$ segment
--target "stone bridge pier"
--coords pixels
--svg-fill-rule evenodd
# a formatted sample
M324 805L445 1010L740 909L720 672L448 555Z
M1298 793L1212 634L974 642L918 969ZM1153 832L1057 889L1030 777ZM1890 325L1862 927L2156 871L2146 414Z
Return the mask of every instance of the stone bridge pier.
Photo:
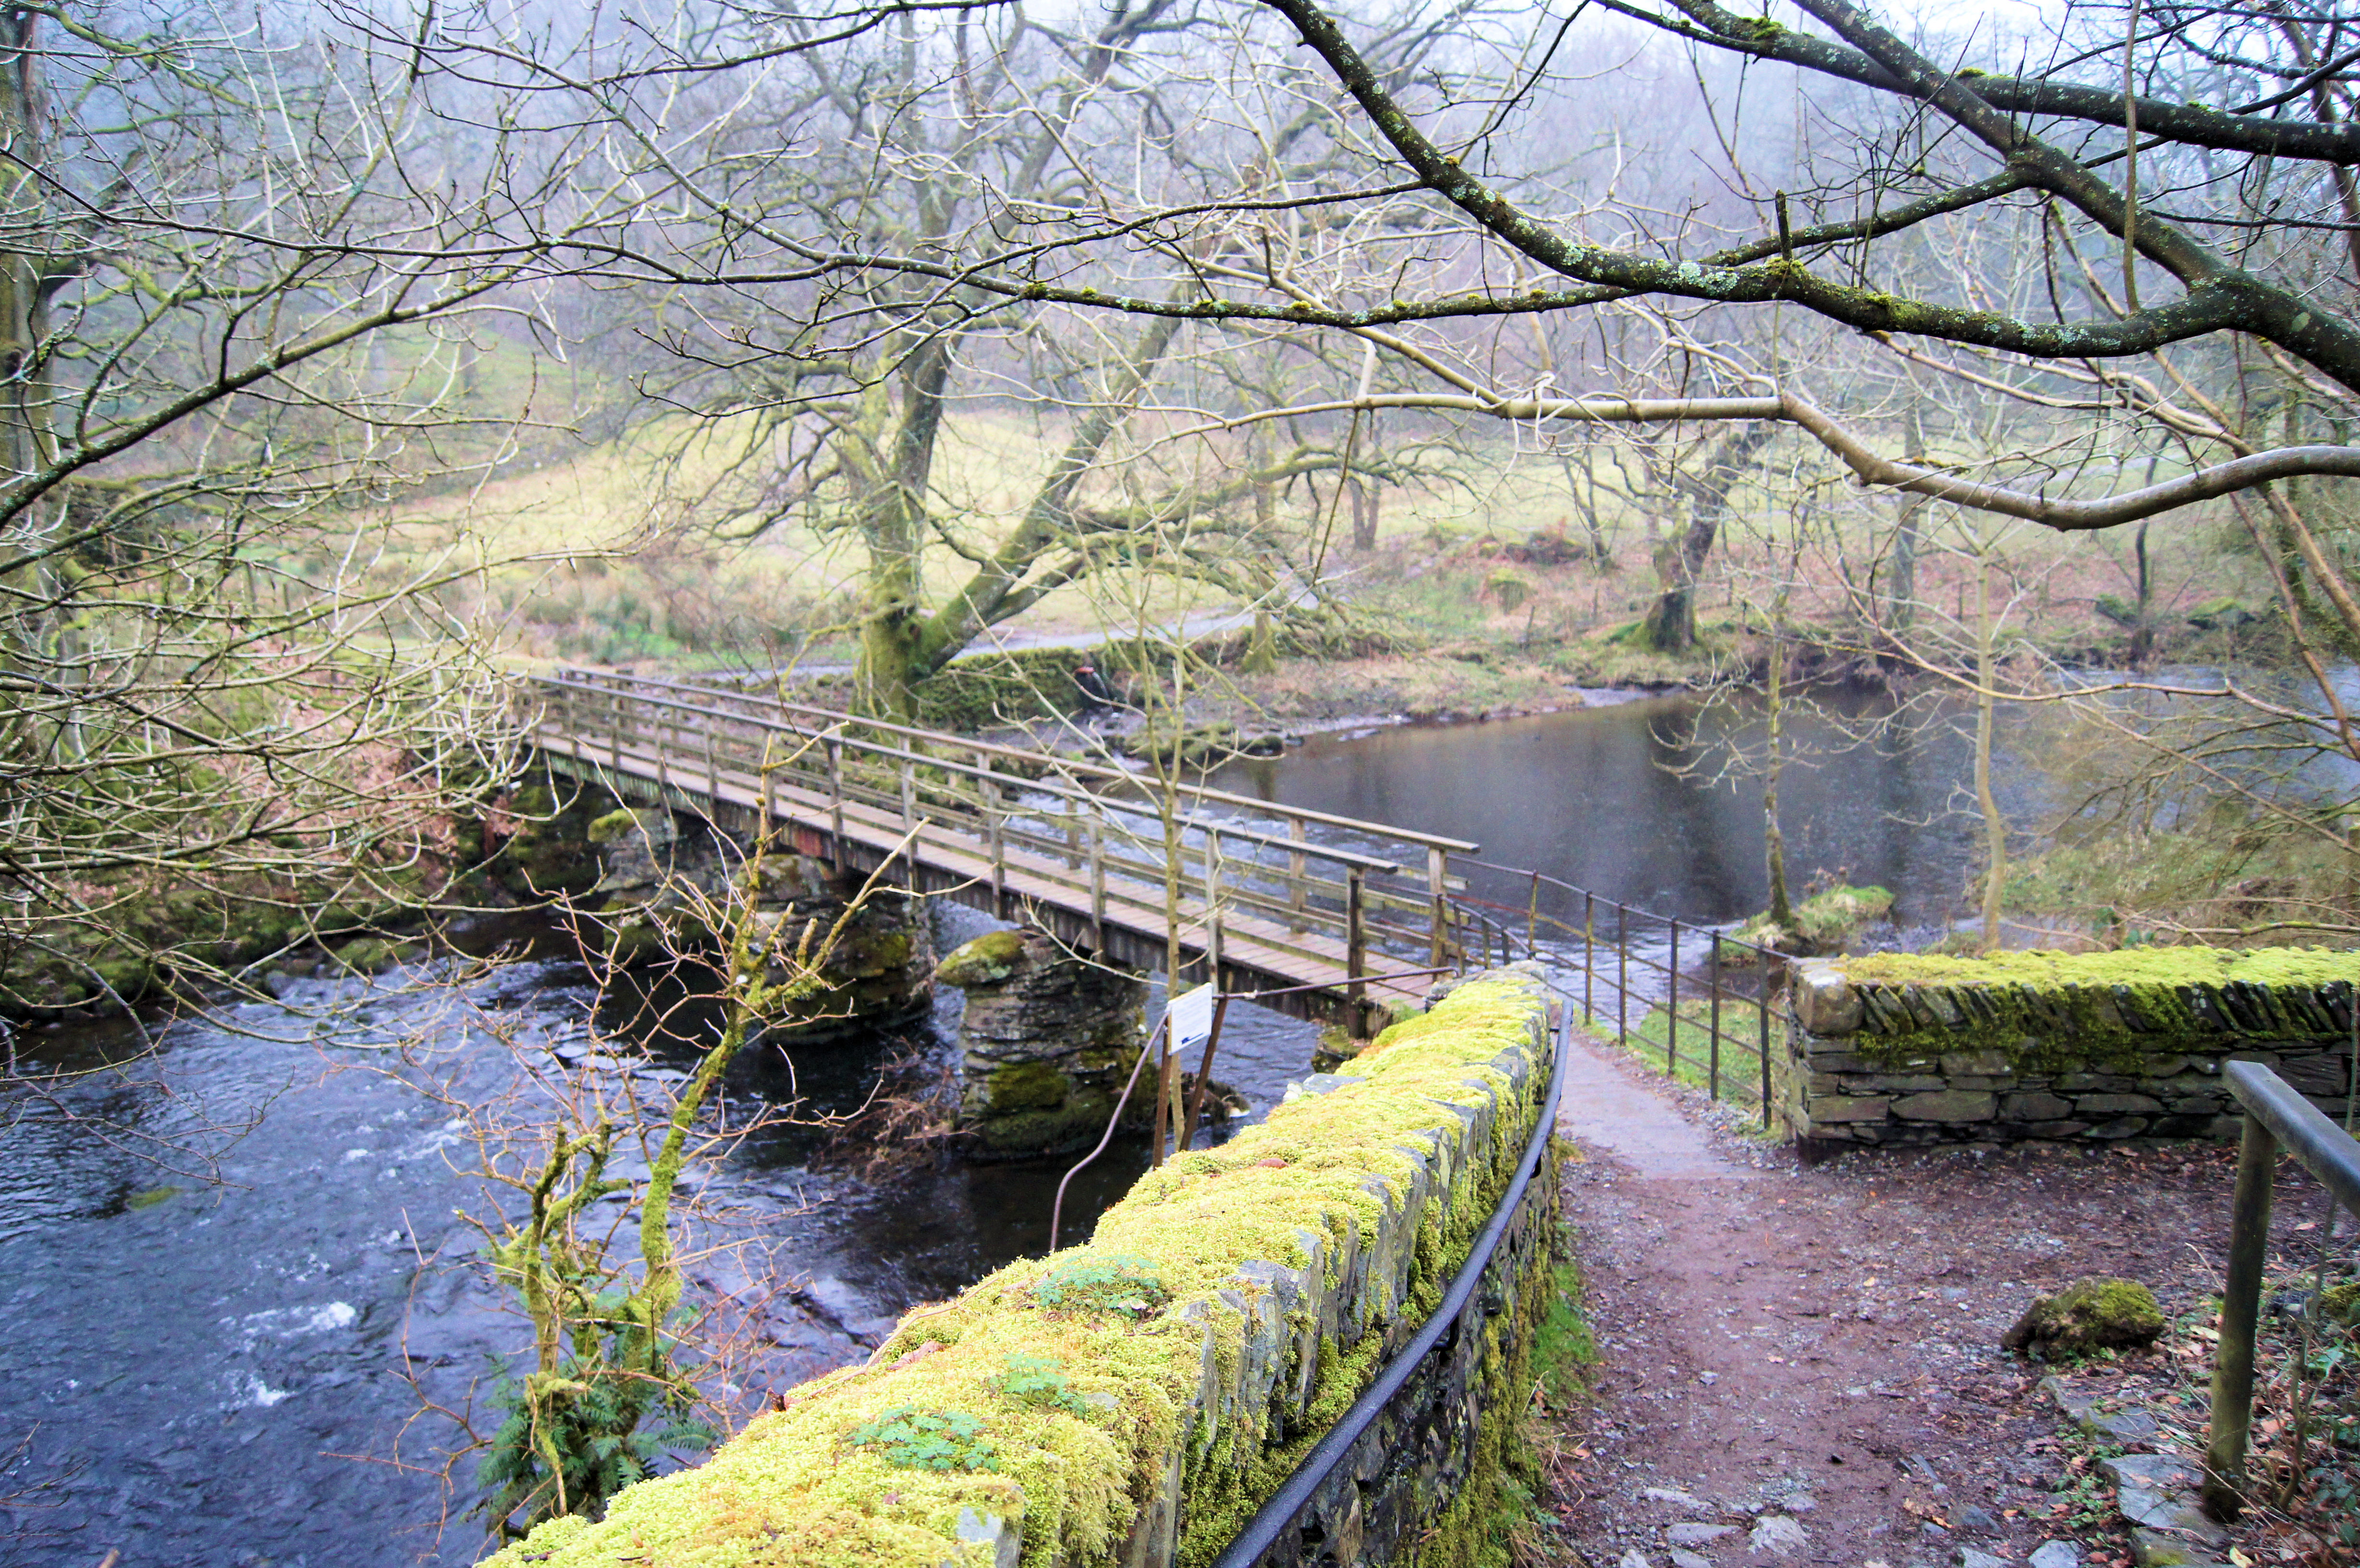
M806 1021L770 1027L770 1039L785 1045L825 1043L870 1030L904 1026L924 1017L932 1004L934 954L925 898L903 889L878 887L858 901L864 878L814 856L775 850L761 864L752 918L779 935L779 946L792 954L806 924L817 923L819 942L851 908L852 915L819 969L825 991ZM618 968L639 967L712 953L726 937L710 924L747 870L749 845L709 822L644 805L618 808L588 823L587 833L600 872L595 886L571 904L585 939Z
M959 1119L990 1154L1011 1156L1086 1148L1102 1132L1145 1040L1146 976L1113 963L1078 956L1037 929L991 931L955 950L935 972L935 979L966 991L966 1010L961 1030L963 1089ZM1153 1116L1154 1085L1142 1080L1125 1112L1143 1123Z

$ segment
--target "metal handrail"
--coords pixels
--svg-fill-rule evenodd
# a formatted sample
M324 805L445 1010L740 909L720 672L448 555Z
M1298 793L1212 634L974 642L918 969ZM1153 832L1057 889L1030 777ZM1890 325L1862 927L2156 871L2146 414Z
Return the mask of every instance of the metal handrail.
M1270 1553L1333 1474L1473 1301L1485 1272L1519 1209L1554 1134L1570 1044L1572 1012L1569 1003L1563 1007L1549 1083L1536 1115L1534 1130L1515 1174L1432 1314L1343 1416L1315 1444L1292 1474L1252 1516L1215 1563L1214 1568L1254 1568Z
M1514 917L1525 927L1521 940L1529 956L1563 958L1578 944L1583 975L1581 1003L1585 1018L1595 1027L1610 1028L1620 1044L1630 1049L1634 1035L1629 1011L1632 966L1666 977L1664 1069L1677 1077L1681 1066L1681 935L1688 931L1708 941L1707 975L1699 980L1709 1007L1704 1027L1703 1062L1708 1093L1718 1101L1740 1081L1723 1073L1723 1046L1732 1044L1754 1057L1751 1093L1728 1096L1754 1102L1765 1128L1774 1123L1768 966L1783 958L1771 950L1729 937L1714 927L1642 909L1537 871L1461 857L1459 864L1528 882L1534 895L1523 909L1471 894L1453 895L1451 908L1474 922L1487 954L1492 931L1498 933L1502 952L1513 952L1516 932L1494 914ZM1765 967L1765 996L1740 998L1757 1007L1751 1040L1743 1040L1723 1029L1723 953L1730 949L1751 953ZM1585 918L1579 926L1540 908L1539 889L1545 886L1581 898ZM1669 953L1659 959L1632 942L1633 918L1666 928ZM1612 953L1614 1008L1612 1019L1600 1016L1596 996L1601 945ZM1614 915L1612 939L1601 936L1597 911L1601 905ZM1565 945L1543 952L1544 928L1567 939ZM1638 1022L1643 1029L1655 1006L1651 1003Z
M2232 1205L2232 1228L2212 1386L2211 1437L2204 1459L2203 1497L2208 1511L2223 1521L2237 1517L2244 1501L2240 1492L2250 1430L2260 1295L2265 1269L2276 1162L2282 1145L2348 1210L2360 1216L2360 1144L2265 1064L2231 1060L2222 1069L2232 1094L2246 1111Z

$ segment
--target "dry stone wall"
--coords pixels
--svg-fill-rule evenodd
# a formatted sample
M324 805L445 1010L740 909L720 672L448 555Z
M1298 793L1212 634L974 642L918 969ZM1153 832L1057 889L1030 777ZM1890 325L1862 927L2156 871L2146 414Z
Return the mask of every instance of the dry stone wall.
M1546 988L1536 975L1513 967L1459 986L1427 1014L1390 1029L1341 1073L1310 1077L1259 1127L1151 1171L1099 1223L1089 1245L1010 1265L950 1301L914 1310L869 1362L798 1387L700 1466L619 1493L602 1520L555 1519L492 1561L573 1568L625 1561L892 1568L1153 1568L1210 1561L1431 1312L1513 1180L1541 1112L1551 1065ZM1555 1182L1545 1170L1470 1311L1270 1562L1349 1565L1474 1561L1496 1517L1503 1434L1529 1399L1528 1345L1545 1298Z
M2101 1142L2133 1138L2234 1138L2243 1122L2220 1073L2225 1060L2260 1061L2340 1120L2352 1083L2358 954L2323 951L2169 949L2078 954L2008 953L1980 961L1901 954L1804 962L1792 972L1781 1097L1789 1128L1808 1145L1914 1145L2049 1139Z

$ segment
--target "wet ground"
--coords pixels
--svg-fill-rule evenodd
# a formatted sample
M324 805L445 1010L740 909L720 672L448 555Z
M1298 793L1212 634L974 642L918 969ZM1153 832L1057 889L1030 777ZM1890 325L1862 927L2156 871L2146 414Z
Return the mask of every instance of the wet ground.
M2099 1451L2075 1432L2039 1382L2047 1370L2000 1350L1999 1340L2036 1296L2087 1274L2124 1275L2150 1284L2173 1327L2155 1353L2125 1356L2089 1369L2088 1390L2145 1390L2196 1421L2226 1238L2234 1151L2211 1146L1852 1156L1808 1169L1786 1148L1752 1140L1737 1117L1592 1044L1574 1064L1562 1122L1584 1155L1568 1166L1564 1185L1601 1354L1592 1398L1551 1416L1551 1548L1598 1568L1644 1557L1652 1568L1789 1563L1987 1568L1969 1553L2020 1564L2049 1541L2064 1541L2089 1563L2129 1562L2126 1530L2092 1469ZM2278 1186L2277 1236L2298 1246L2330 1222L2323 1191L2291 1167ZM2239 1536L2253 1563L2304 1560L2294 1522L2257 1512Z

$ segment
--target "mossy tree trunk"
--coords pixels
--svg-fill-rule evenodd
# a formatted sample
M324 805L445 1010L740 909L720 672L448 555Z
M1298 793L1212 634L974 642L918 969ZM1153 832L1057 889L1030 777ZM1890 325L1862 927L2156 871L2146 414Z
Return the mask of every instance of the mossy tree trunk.
M1688 504L1688 523L1677 540L1666 540L1656 551L1656 566L1663 586L1644 621L1644 643L1660 653L1688 653L1696 645L1695 594L1728 508L1730 497L1754 456L1776 433L1776 426L1767 423L1732 425L1710 448L1699 474L1692 476L1676 475L1674 483Z
M0 256L0 485L12 489L49 466L55 456L49 364L50 299L57 283L39 244L53 227L44 177L45 151L40 133L36 13L12 9L0 16L0 141L7 154L0 191L12 244ZM54 606L63 595L49 547L60 503L47 497L17 503L0 517L0 550L24 561L1 585L20 607L0 616L0 669L18 670L35 681L55 681L63 664L54 640L66 633Z

